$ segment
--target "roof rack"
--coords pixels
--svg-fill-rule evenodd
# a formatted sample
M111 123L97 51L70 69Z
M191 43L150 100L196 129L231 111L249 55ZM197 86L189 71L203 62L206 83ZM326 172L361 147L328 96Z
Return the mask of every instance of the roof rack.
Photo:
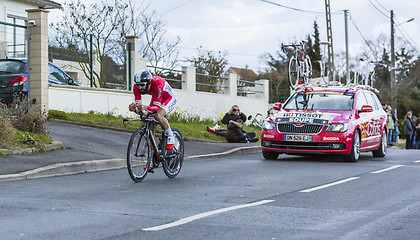
M327 83L316 82L302 85L298 85L294 90L297 91L305 89L310 89L316 87L326 87L324 88L333 87L345 87L349 90L363 89L373 91L371 92L379 93L379 89L378 91L377 89L367 85L355 84L350 83L346 85L342 83L335 81L335 82L327 84Z

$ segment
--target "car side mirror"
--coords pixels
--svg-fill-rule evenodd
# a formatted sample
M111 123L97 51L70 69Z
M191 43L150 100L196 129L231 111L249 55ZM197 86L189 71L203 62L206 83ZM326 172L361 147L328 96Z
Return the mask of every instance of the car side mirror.
M359 113L370 112L374 111L373 110L372 106L368 105L363 105L359 111Z
M69 78L68 80L68 84L71 85L75 84L74 83L74 79L73 78Z
M250 120L252 119L252 115L249 115L247 119Z
M273 109L276 110L278 110L278 112L281 108L282 104L280 103L276 103L273 105Z

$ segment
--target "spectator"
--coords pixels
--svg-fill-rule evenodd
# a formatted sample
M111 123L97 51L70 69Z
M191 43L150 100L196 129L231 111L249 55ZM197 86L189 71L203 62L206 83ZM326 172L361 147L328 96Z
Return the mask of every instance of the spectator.
M395 131L395 123L394 119L392 115L392 108L389 104L386 109L387 116L387 120L388 124L387 123L388 131L388 145L392 146L393 144L393 139Z
M404 133L406 137L406 149L412 149L413 147L412 143L413 143L414 130L415 128L414 124L412 120L412 111L409 111L406 116L404 123Z
M240 111L240 109L237 105L233 105L231 109L225 115L221 121L222 123L227 125L227 132L226 139L230 142L243 142L241 143L250 142L254 142L258 141L258 138L255 138L256 134L251 132L250 133L246 133L243 129L243 125L246 120L246 115Z
M391 112L392 118L394 121L394 126L393 137L392 141L395 145L398 141L399 130L398 127L398 120L397 115L395 109L392 109Z
M417 134L417 125L418 121L416 116L412 116L413 128L412 144L412 148L415 149L417 148L417 140L416 142Z
M418 118L416 124L416 136L415 143L416 141L415 149L420 149L420 118Z

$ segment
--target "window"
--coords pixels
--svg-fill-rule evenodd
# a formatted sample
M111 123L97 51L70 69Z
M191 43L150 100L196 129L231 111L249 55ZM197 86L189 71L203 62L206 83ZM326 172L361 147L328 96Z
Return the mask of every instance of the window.
M364 94L362 91L358 91L357 94L357 103L356 108L357 110L361 110L362 106L364 105L368 105L368 103Z
M368 102L368 105L373 106L371 107L375 110L379 110L379 107L375 98L376 98L373 94L372 92L365 92L366 97Z
M15 58L17 58L26 57L27 53L27 49L26 45L27 39L26 32L26 28L24 28L16 26L6 26L6 38L8 49L8 57ZM26 18L12 15L8 14L6 19L7 23L9 23L21 26L26 26L27 22Z
M49 77L48 75L49 80L51 80L55 82L59 82L67 84L67 78L65 74L59 69L53 65L49 64Z
M294 94L285 105L283 109L298 110L319 110L342 111L348 111L352 109L353 105L353 94L347 94L336 92L327 92L301 93L302 92Z

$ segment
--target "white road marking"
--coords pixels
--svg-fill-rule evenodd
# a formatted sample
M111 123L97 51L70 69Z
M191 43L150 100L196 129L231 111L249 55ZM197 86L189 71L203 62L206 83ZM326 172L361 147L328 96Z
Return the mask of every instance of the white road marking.
M274 201L276 200L264 200L256 202L247 204L245 204L239 205L220 209L195 215L185 218L179 220L171 223L166 224L148 228L141 229L144 231L157 231L177 226L185 224L205 217L225 212L230 211L231 211L243 208L256 206L269 203Z
M394 166L380 170L374 171L370 173L373 173L375 174L385 172L391 170L404 166L405 165L396 165Z
M338 181L323 185L316 187L311 188L303 190L302 190L299 192L306 193L307 193L322 189L326 188L340 184L354 180L359 179L359 177L352 177Z
M420 160L416 160L418 161L413 161L416 163L420 163Z

